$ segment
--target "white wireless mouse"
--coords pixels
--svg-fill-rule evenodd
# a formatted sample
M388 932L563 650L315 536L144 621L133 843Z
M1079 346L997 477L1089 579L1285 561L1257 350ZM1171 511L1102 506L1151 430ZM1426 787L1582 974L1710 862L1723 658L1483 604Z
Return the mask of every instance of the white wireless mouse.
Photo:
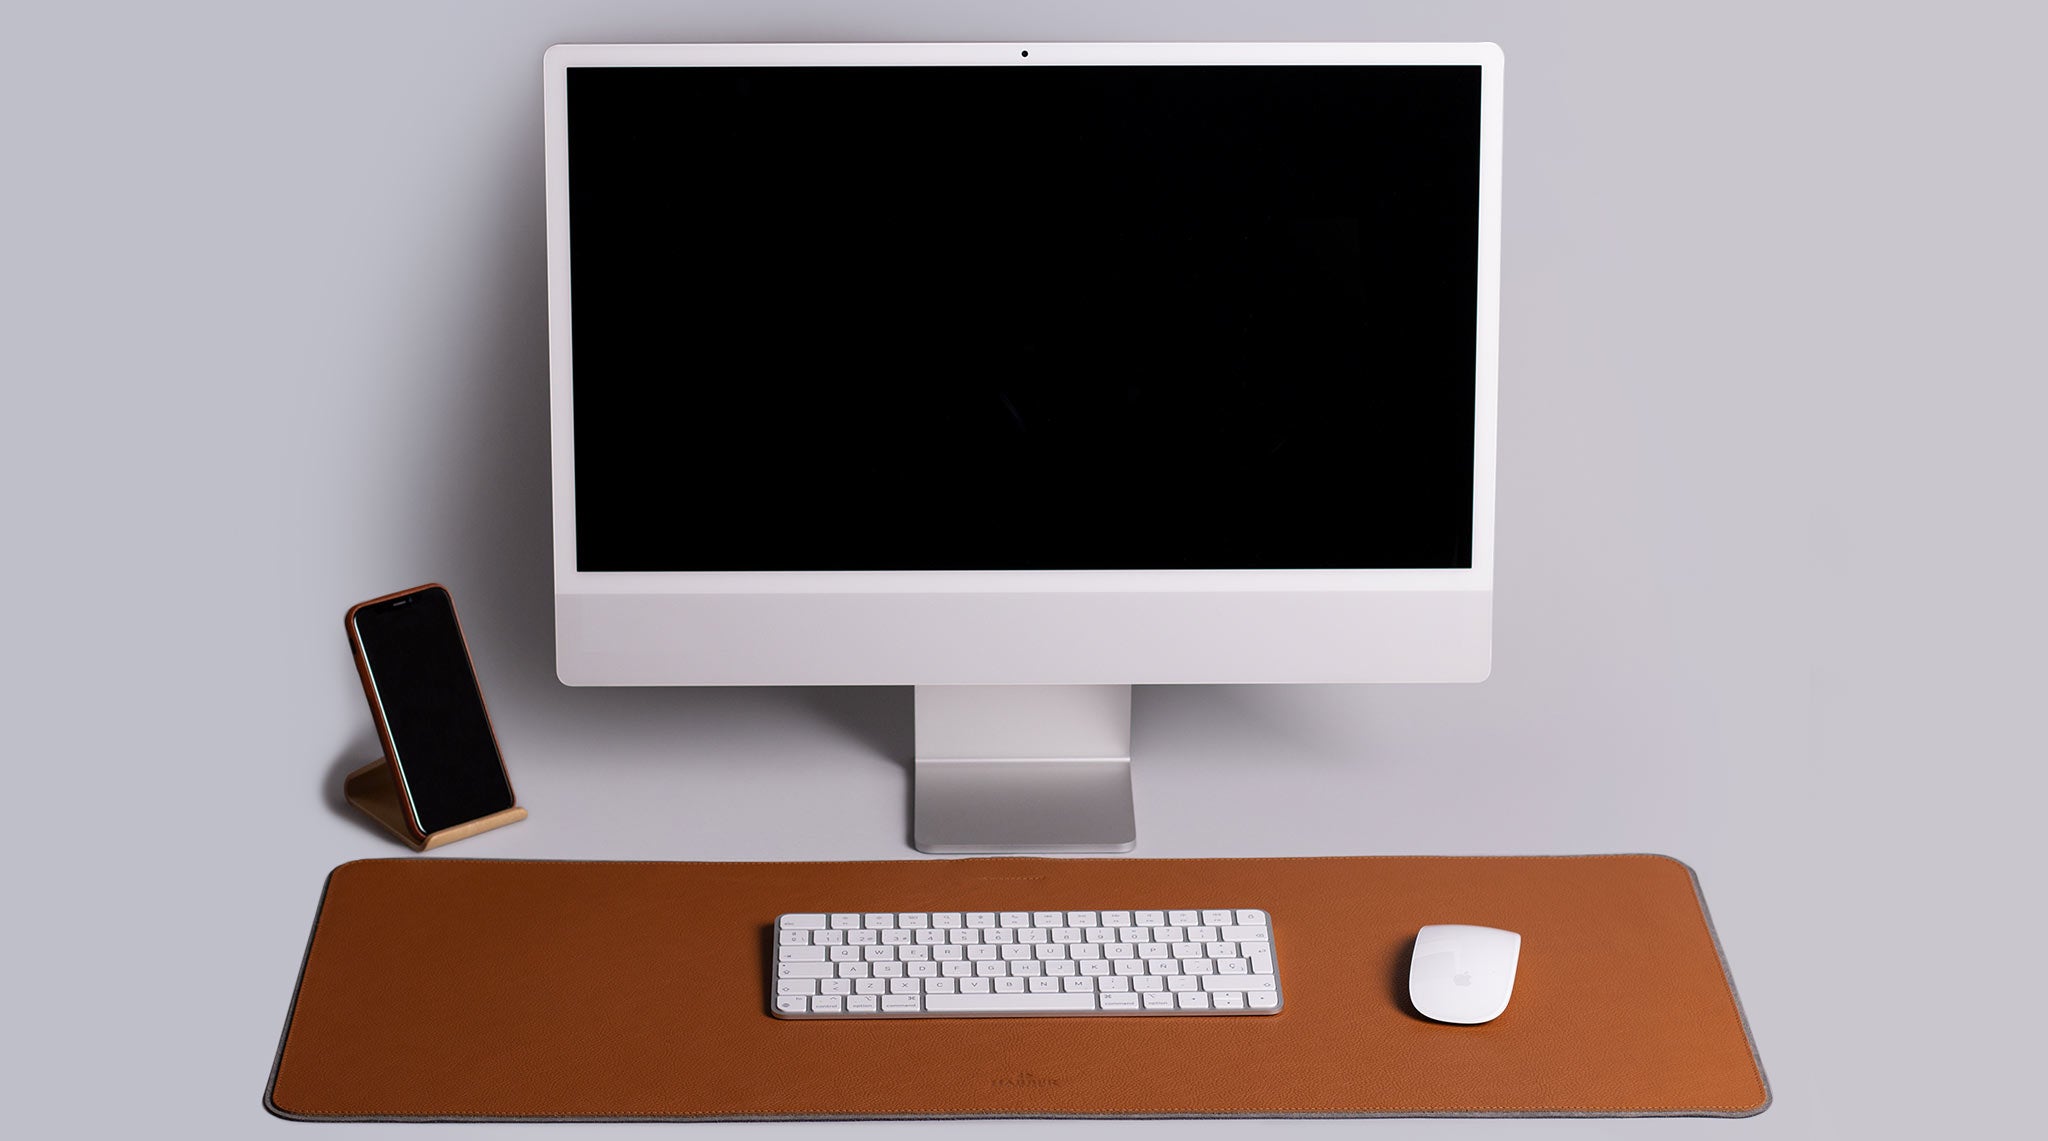
M1505 1011L1513 988L1522 938L1518 933L1488 927L1464 925L1433 925L1423 927L1416 936L1409 974L1409 994L1416 1011L1428 1018L1445 1023L1474 1024L1489 1022Z

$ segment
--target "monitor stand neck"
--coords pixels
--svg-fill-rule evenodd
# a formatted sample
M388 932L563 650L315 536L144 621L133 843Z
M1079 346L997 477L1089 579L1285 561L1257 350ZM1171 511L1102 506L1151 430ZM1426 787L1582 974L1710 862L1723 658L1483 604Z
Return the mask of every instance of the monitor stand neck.
M1081 685L923 686L915 686L914 846L928 853L1060 853L1129 852L1136 845L1130 766L1131 687L1127 685Z

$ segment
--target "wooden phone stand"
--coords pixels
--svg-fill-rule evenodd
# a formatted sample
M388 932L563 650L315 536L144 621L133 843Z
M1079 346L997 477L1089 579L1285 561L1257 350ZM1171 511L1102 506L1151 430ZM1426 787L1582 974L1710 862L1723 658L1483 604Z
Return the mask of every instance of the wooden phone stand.
M423 841L412 833L392 768L387 759L380 759L349 773L344 782L344 794L349 803L364 812L416 851L428 850L523 820L527 817L527 810L517 806L429 834Z

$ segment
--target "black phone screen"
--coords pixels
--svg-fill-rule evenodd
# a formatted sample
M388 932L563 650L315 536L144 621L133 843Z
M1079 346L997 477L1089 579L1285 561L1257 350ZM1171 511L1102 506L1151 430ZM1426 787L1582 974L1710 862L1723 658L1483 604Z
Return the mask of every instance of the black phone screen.
M513 796L450 597L444 589L430 588L357 610L354 625L418 826L429 834L513 807Z

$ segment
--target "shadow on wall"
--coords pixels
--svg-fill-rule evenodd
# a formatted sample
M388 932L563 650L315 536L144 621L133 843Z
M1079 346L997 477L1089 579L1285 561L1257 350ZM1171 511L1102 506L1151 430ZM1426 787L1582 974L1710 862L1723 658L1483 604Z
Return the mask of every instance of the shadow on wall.
M523 110L504 124L494 201L481 202L472 231L474 297L462 366L448 381L453 399L444 409L442 450L427 492L416 501L412 542L426 568L455 592L488 695L501 710L515 707L569 733L600 738L666 732L682 717L720 722L784 718L826 722L840 734L893 761L907 762L912 748L908 690L898 688L756 690L735 701L732 691L570 688L557 681L554 667L550 424L545 211L542 140Z

